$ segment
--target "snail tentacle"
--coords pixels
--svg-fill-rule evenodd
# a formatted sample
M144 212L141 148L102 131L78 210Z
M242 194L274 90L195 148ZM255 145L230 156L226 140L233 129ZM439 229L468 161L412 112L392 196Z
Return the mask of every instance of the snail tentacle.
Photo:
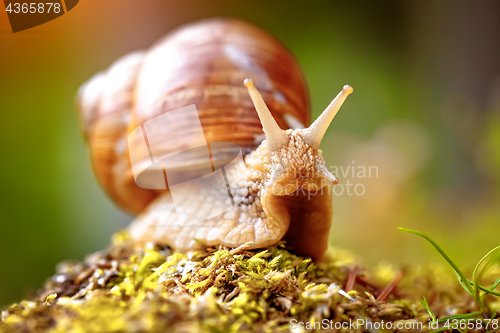
M248 90L251 98L262 124L264 132L266 136L266 140L268 148L273 151L278 149L286 145L288 139L285 133L279 126L276 121L273 117L262 97L258 91L255 87L253 80L246 78L244 83Z
M345 85L342 90L327 107L319 117L308 128L304 130L304 138L311 147L318 150L322 139L328 128L334 118L347 97L347 96L353 92L352 86Z

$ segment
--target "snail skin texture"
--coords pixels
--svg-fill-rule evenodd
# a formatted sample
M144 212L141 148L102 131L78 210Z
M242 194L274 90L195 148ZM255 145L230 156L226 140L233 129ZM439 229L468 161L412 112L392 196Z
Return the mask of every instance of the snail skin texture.
M221 244L230 247L245 245L250 249L269 246L284 239L289 247L299 254L321 260L327 247L332 215L332 185L339 182L328 170L319 147L328 126L353 88L346 85L321 115L308 127L310 113L307 89L301 70L288 50L269 34L250 24L230 19L209 19L182 27L169 34L148 50L133 53L118 60L107 70L97 74L79 89L78 104L83 132L88 144L93 170L100 183L120 207L138 215L129 227L130 236L139 243L154 242L170 246L182 252L197 249L200 243L210 246ZM210 149L210 159L194 155L178 164L163 164L167 189L159 190L138 187L133 173L129 152L134 152L134 160L151 164L152 158L146 153L137 155L133 142L126 140L132 132L154 118L194 104L197 110L197 117L189 117L187 112L172 112L176 116L160 128L166 133L176 133L175 140L160 145L163 152L186 150L195 147L195 124L201 125L205 141ZM193 187L175 195L175 206L172 194L175 185L169 177L173 173L189 180L205 175L207 162L214 170L214 165L224 166L226 178L231 179L227 191L210 191L210 198L231 194L232 208L216 216L210 215L211 201L200 199L200 188ZM228 154L221 142L238 145L243 153L244 158L228 164ZM200 215L213 216L201 221L196 220ZM147 143L149 151L153 148L151 140Z

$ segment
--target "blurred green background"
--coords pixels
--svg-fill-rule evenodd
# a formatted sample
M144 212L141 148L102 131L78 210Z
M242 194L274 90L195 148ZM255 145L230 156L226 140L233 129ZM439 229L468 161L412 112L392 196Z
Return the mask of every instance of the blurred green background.
M16 301L40 288L44 280L53 273L57 263L65 259L82 259L84 255L104 248L114 231L124 228L132 218L119 211L106 196L93 177L74 107L74 96L80 84L121 56L133 50L146 48L174 27L203 17L228 16L241 18L261 26L284 42L298 58L308 80L315 118L345 84L353 85L355 91L334 121L322 145L329 167L376 166L378 177L362 178L339 174L342 184L363 184L363 196L343 194L334 197L335 214L331 237L333 246L354 252L368 266L387 261L405 265L442 261L424 240L396 231L397 225L417 229L432 235L461 265L470 266L500 241L500 1L445 1L435 2L411 1L297 1L279 2L251 1L193 1L83 0L69 13L44 25L16 34L11 32L5 13L0 14L0 306Z

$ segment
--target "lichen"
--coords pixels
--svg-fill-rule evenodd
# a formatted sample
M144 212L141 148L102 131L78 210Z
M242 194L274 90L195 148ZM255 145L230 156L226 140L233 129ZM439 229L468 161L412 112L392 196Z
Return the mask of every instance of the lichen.
M439 270L421 269L410 269L402 280L383 285L376 284L393 279L397 271L384 264L379 270L370 273L354 267L352 260L329 252L325 261L320 263L292 254L283 242L266 249L247 250L245 245L232 249L221 247L186 254L173 252L167 247L151 244L141 247L133 244L125 231L114 236L112 245L105 251L95 253L87 257L84 262L63 262L57 268L57 273L47 281L37 298L12 305L1 314L0 331L5 332L165 332L266 332L291 331L291 320L313 326L325 319L334 322L353 322L359 319L375 322L386 321L407 323L422 322L424 332L430 318L422 299L425 294L437 318L460 313L469 313L477 311L471 297L458 287L441 286L436 283ZM365 331L362 327L350 328L343 331ZM490 308L500 309L498 304L490 302Z

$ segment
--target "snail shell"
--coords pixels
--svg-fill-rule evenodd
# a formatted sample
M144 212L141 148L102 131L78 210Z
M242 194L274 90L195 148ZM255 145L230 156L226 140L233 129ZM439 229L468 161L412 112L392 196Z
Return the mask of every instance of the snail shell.
M312 126L303 129L309 122L309 99L303 75L292 55L278 41L262 30L244 22L227 19L210 19L177 29L146 51L133 53L118 60L106 71L96 75L81 87L77 94L82 128L89 147L94 173L107 192L122 208L139 215L130 227L130 236L140 242L154 241L185 250L195 249L200 240L208 245L238 246L251 241L250 248L269 246L283 238L300 253L320 260L326 248L332 213L330 184L337 181L326 169L319 145L326 128L345 98L353 89L345 88ZM221 214L187 226L186 221L194 220L197 213L211 209L210 204L198 198L193 203L194 188L177 196L174 204L171 193L173 184L168 176L174 172L188 180L204 175L203 166L226 165L231 159L226 146L211 144L217 142L234 143L246 154L245 159L225 167L225 176L231 179L233 208ZM151 165L151 151L153 146L164 155L172 151L190 151L197 146L196 124L201 124L205 140L211 148L209 157L193 153L176 164L163 165L167 183L165 190L140 188L128 155L134 156L134 165ZM162 123L161 131L175 134L175 139L158 144L148 141L149 151L139 149L134 142L126 139L132 132L159 116L195 104L198 117L190 117L187 112L171 113L168 122ZM214 195L227 196L227 192Z

